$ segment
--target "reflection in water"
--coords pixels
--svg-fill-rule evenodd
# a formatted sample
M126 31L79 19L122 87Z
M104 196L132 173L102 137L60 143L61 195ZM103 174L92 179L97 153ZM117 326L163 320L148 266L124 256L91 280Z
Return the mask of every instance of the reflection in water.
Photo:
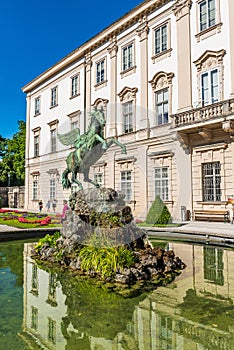
M70 273L39 268L29 255L31 249L30 244L24 244L24 317L22 337L29 346L34 349L40 348L70 350L80 349L85 350L124 350L128 349L137 350L209 350L229 350L234 349L234 276L231 269L234 264L234 251L221 249L205 246L200 246L177 243L170 243L169 248L186 263L187 267L170 286L162 286L149 293L135 298L125 299L112 293L108 293L92 281L78 277L71 277Z

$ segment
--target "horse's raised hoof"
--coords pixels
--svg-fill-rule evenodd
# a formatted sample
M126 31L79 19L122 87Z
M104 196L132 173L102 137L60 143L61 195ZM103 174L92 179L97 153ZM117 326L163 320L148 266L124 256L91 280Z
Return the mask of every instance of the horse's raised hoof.
M123 154L127 154L126 148L124 149L123 149L121 153Z

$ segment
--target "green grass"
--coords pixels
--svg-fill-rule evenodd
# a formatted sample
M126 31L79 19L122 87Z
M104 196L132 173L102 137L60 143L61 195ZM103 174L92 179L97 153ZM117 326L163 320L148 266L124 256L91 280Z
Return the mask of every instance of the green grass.
M0 224L3 225L19 228L25 229L26 228L37 228L42 227L46 228L51 227L58 227L62 225L60 224L53 224L45 225L41 226L39 223L35 224L27 223L21 223L16 219L8 220L4 220L0 218Z

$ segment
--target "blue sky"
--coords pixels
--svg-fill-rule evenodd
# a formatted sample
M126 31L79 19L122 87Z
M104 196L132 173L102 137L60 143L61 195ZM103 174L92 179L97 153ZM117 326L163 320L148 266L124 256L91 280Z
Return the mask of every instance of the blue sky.
M68 54L90 38L99 32L133 8L144 0L103 0L99 1L95 0L86 1L76 0L42 0L38 2L26 0L1 1L0 12L0 97L0 135L6 138L11 138L18 130L18 120L25 120L26 110L25 94L22 92L21 88L36 77Z

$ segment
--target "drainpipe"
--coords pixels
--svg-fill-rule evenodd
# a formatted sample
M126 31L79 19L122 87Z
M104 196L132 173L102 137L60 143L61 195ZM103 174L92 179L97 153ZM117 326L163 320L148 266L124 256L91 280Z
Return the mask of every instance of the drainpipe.
M145 186L146 192L145 196L146 200L146 216L147 214L149 209L148 200L148 155L149 145L147 145L146 150L146 160L145 164L146 170L145 168L146 174L145 172L146 176L146 181Z
M87 109L86 102L87 104L86 93L86 63L84 60L84 132L86 132L86 125Z
M190 144L189 148L190 152L190 175L191 181L190 179L191 183L191 212L190 216L192 222L193 220L193 209L194 211L193 206L193 183L192 168L192 148Z

